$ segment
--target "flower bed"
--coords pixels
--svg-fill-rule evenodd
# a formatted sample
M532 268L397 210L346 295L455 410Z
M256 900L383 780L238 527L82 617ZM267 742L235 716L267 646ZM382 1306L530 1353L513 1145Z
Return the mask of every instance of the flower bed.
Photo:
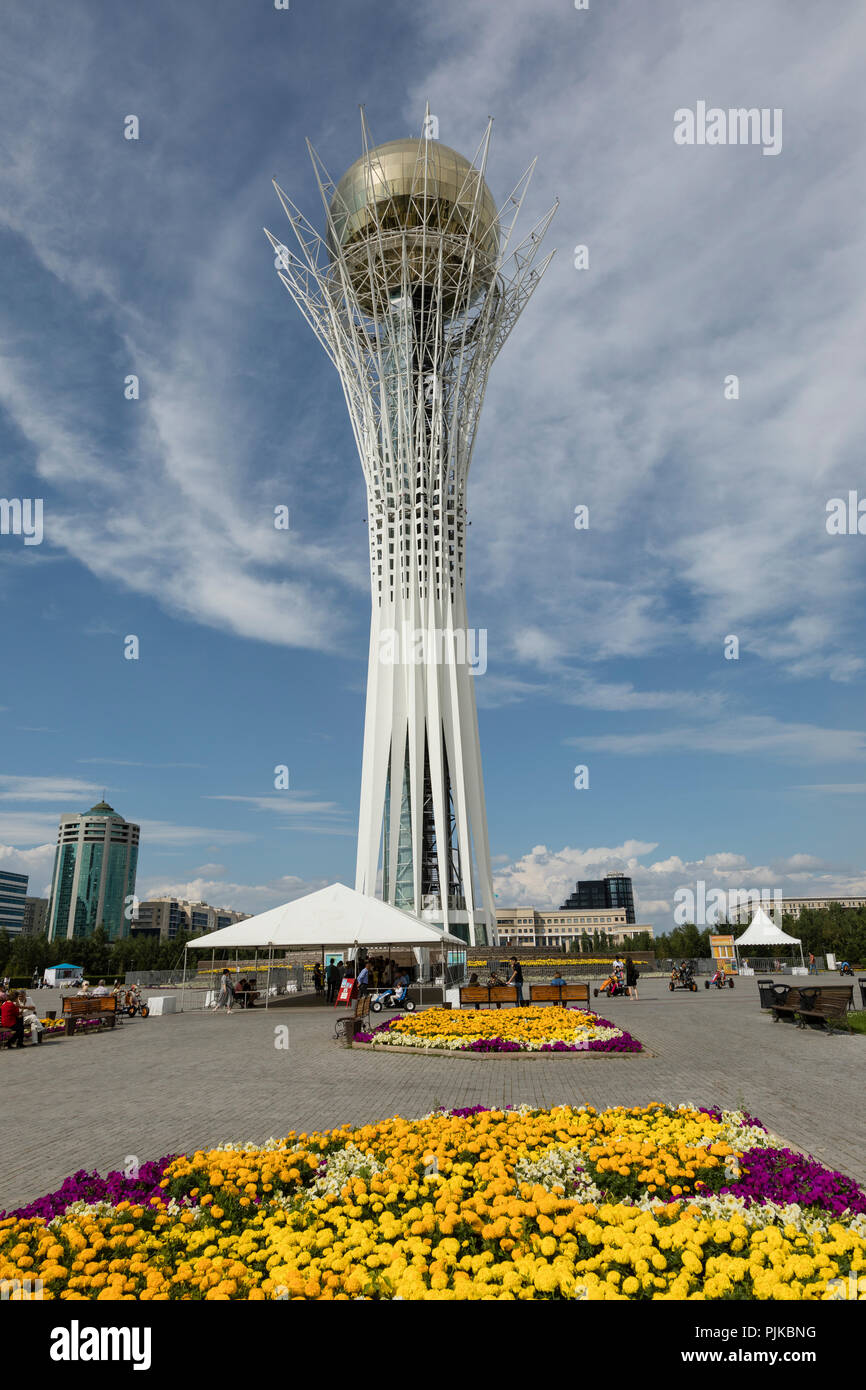
M396 1016L371 1032L359 1033L356 1040L380 1046L480 1052L640 1052L642 1044L623 1029L593 1013L579 1009L535 1006L492 1011L461 1011L433 1008L405 1016Z
M840 1296L831 1282L866 1270L866 1195L850 1180L786 1149L755 1120L742 1113L654 1103L644 1108L466 1109L322 1133L296 1134L261 1145L229 1145L144 1166L136 1178L79 1173L52 1195L0 1221L0 1279L42 1279L43 1297L66 1299L574 1299L824 1299Z
M574 972L579 973L581 965L611 965L617 957L616 953L602 957L598 957L569 953L556 957L528 958L522 959L521 964L524 971L528 968L537 967L546 969L568 965ZM490 955L479 959L468 959L466 965L468 969L486 969L489 960L499 960L500 956L497 952L491 951Z
M84 1033L85 1034L91 1034L96 1033L109 1026L107 1018L80 1018L75 1020L74 1029L74 1034Z
M65 1033L66 1025L63 1019L51 1019L45 1018L40 1020L44 1031L47 1035Z

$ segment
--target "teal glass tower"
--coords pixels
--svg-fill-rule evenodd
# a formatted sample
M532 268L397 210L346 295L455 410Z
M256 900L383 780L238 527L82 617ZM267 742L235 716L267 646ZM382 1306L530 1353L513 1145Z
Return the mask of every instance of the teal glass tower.
M110 941L128 935L132 917L131 905L135 887L140 827L126 821L103 800L83 815L64 815L60 822L48 914L48 940L87 938L101 925Z

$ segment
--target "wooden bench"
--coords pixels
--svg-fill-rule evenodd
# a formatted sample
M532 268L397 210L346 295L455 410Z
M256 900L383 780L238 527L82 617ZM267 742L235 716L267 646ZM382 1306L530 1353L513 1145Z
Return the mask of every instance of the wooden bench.
M866 977L861 976L857 978L861 997L861 1007L866 1009Z
M476 1010L483 1004L491 1005L495 1003L498 1009L504 1003L517 1004L517 990L515 986L502 985L498 986L477 986L460 986L460 1001L461 1007L467 1004L474 1004Z
M114 1028L117 1016L117 999L112 993L106 996L90 997L64 997L62 1001L62 1015L66 1022L66 1033L68 1037L74 1033L76 1022L83 1019L98 1019L110 1028Z
M588 1005L590 996L589 981L574 984L556 985L529 985L529 997L524 1003L550 1003L563 1005L567 1002L578 1002ZM499 1009L503 1003L517 1004L517 990L515 986L504 985L498 986L460 986L460 1006L473 1005L477 1010L482 1004L495 1005Z
M348 1020L344 1017L337 1018L333 1035L338 1038L345 1033L345 1026L348 1021L351 1025L351 1031L353 1035L365 1030L364 1025L369 1018L372 995L368 993L357 997L354 1002L354 1009Z
M833 1023L839 1021L847 1023L847 1013L853 1002L853 985L832 985L834 986L788 987L784 1001L772 1005L774 1021L784 1020L797 1023L803 1029L809 1024L826 1028L828 1032L833 1032Z
M552 1003L564 1006L566 1002L575 1002L585 1004L588 1008L590 999L590 986L589 981L562 985L530 985L530 1003Z

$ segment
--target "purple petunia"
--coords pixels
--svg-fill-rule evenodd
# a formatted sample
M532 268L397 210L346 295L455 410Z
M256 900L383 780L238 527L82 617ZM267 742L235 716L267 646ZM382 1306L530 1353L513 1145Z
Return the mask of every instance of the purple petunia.
M696 1106L698 1113L704 1114L714 1121L721 1123L723 1118L721 1107L716 1106L712 1107ZM745 1125L762 1130L766 1133L766 1126L758 1119L747 1112L742 1111L743 1121Z
M355 1041L360 1042L370 1042L376 1034L388 1031L391 1027L402 1019L405 1015L397 1015L392 1018L387 1019L376 1027L369 1031L359 1032L355 1035Z
M839 1216L847 1210L855 1214L866 1214L866 1193L852 1180L839 1172L828 1169L813 1159L788 1149L753 1149L743 1155L740 1161L742 1175L738 1181L722 1188L722 1192L759 1202L768 1200L782 1204L796 1203L802 1206L815 1206Z
M156 1161L151 1161L141 1165L135 1178L113 1170L103 1178L96 1172L90 1173L82 1169L66 1179L58 1190L12 1212L0 1212L0 1219L10 1216L25 1218L37 1217L49 1221L65 1212L71 1204L81 1201L88 1203L107 1202L115 1206L122 1201L148 1206L152 1197L157 1197L164 1205L168 1200L165 1190L158 1186L165 1170L176 1155L168 1155Z

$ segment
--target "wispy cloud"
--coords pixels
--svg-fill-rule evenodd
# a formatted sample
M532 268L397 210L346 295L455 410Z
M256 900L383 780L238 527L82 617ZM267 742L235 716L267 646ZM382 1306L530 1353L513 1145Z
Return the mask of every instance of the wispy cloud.
M49 801L53 803L74 805L92 799L100 790L99 785L73 778L45 776L22 776L0 775L0 801Z
M160 769L203 769L206 765L197 763L185 762L151 762L103 757L89 757L75 759L79 764L97 764L126 767L136 767Z
M785 722L769 716L745 716L709 723L705 725L635 733L599 735L567 739L566 743L586 750L632 756L693 752L821 761L859 761L866 757L866 732L826 728L814 725Z

